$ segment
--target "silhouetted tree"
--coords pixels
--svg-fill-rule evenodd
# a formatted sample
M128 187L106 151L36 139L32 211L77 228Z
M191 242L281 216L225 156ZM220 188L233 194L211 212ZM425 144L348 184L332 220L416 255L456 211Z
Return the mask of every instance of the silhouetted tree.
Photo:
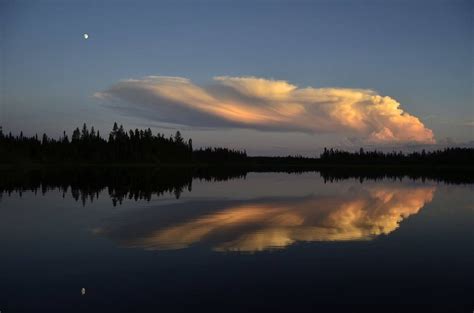
M77 141L76 142L80 140L80 132L79 128L76 128L73 132L72 136L72 140L73 142Z

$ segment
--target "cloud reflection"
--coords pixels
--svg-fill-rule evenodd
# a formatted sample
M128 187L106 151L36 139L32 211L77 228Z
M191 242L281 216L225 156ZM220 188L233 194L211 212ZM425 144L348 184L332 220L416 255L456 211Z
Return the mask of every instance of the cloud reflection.
M299 198L248 201L243 203L224 203L216 210L209 212L181 216L168 223L162 223L163 217L157 218L155 223L146 217L134 221L111 223L97 229L96 233L112 238L127 247L136 247L152 250L177 249L185 248L195 244L206 244L218 251L258 251L275 248L282 248L298 241L336 241L369 240L377 236L390 233L397 229L403 220L419 211L424 205L432 200L435 189L433 186L397 186L386 186L355 187L345 195L315 195Z

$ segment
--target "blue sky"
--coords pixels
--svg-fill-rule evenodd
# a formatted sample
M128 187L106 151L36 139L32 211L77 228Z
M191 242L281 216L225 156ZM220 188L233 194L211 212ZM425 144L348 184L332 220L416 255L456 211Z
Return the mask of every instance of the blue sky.
M0 44L2 89L0 115L0 123L5 130L59 134L85 122L107 132L115 120L127 127L151 127L156 131L171 133L180 128L199 145L222 145L246 149L257 154L308 153L323 146L351 146L347 132L319 131L302 132L286 129L264 129L233 124L222 127L196 122L191 125L176 125L160 119L159 113L150 116L138 112L143 109L143 104L129 103L126 110L118 109L116 102L108 103L93 96L126 79L142 79L150 75L182 77L203 88L211 84L216 76L243 77L251 76L269 80L284 80L296 87L370 89L381 95L395 99L404 111L418 118L426 128L432 130L438 143L446 142L446 138L460 143L473 140L473 1L168 1L4 1L0 5L1 40ZM354 145L370 145L369 141L356 141ZM84 40L83 33L89 33L89 40Z

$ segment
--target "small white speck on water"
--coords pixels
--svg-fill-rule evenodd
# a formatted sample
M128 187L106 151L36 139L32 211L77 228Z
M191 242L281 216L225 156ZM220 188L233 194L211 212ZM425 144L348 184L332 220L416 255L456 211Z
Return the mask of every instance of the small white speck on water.
M84 289L83 287L81 290L81 295L85 295L86 291L85 287Z
M88 39L89 37L90 36L86 33L83 34L84 39Z

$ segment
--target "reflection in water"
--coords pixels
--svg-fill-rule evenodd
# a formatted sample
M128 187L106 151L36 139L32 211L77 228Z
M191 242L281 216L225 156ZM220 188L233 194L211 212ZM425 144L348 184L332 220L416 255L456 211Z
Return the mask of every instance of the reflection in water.
M118 221L112 221L94 230L98 234L109 237L128 247L137 247L150 250L175 249L185 248L195 244L207 244L219 251L257 251L274 248L281 248L298 241L331 241L368 240L382 234L389 234L399 227L400 222L411 215L418 213L421 208L433 198L435 187L423 185L411 186L395 184L386 186L382 185L356 185L343 194L313 195L306 197L249 201L236 203L228 201L219 204L217 208L204 213L196 208L203 204L195 203L191 214L179 214L172 219L161 216L154 219L147 215L132 219L122 219ZM177 207L173 207L169 214L176 214Z
M399 180L405 177L413 180L445 182L451 184L474 184L474 176L471 169L460 168L400 167L376 167L372 168L360 167L322 167L318 169L313 166L290 167L273 166L266 161L260 161L259 165L255 167L211 167L193 168L189 167L177 168L165 168L134 166L126 167L60 167L56 168L44 167L29 169L6 169L0 170L0 201L3 195L9 196L13 193L17 193L21 196L23 192L31 191L43 194L59 191L65 196L69 193L77 201L81 201L85 207L86 203L92 203L101 194L109 197L114 205L121 204L125 199L144 200L150 201L154 195L159 197L169 193L179 198L184 190L191 191L194 180L215 181L223 181L246 178L249 171L265 171L291 173L318 172L325 182L334 182L341 181L351 178L357 178L361 183L365 181Z
M193 179L209 181L223 181L231 179L240 179L246 177L246 172L236 168L167 168L145 167L91 167L87 167L42 168L27 170L8 169L0 172L0 200L3 194L11 195L12 192L17 192L21 197L23 192L31 191L40 192L44 195L49 191L59 190L64 196L69 192L76 201L81 200L84 206L89 201L90 203L99 198L99 194L106 192L112 201L113 205L122 204L123 199L145 200L150 201L153 196L161 196L168 193L173 193L177 199L185 189L191 192Z

